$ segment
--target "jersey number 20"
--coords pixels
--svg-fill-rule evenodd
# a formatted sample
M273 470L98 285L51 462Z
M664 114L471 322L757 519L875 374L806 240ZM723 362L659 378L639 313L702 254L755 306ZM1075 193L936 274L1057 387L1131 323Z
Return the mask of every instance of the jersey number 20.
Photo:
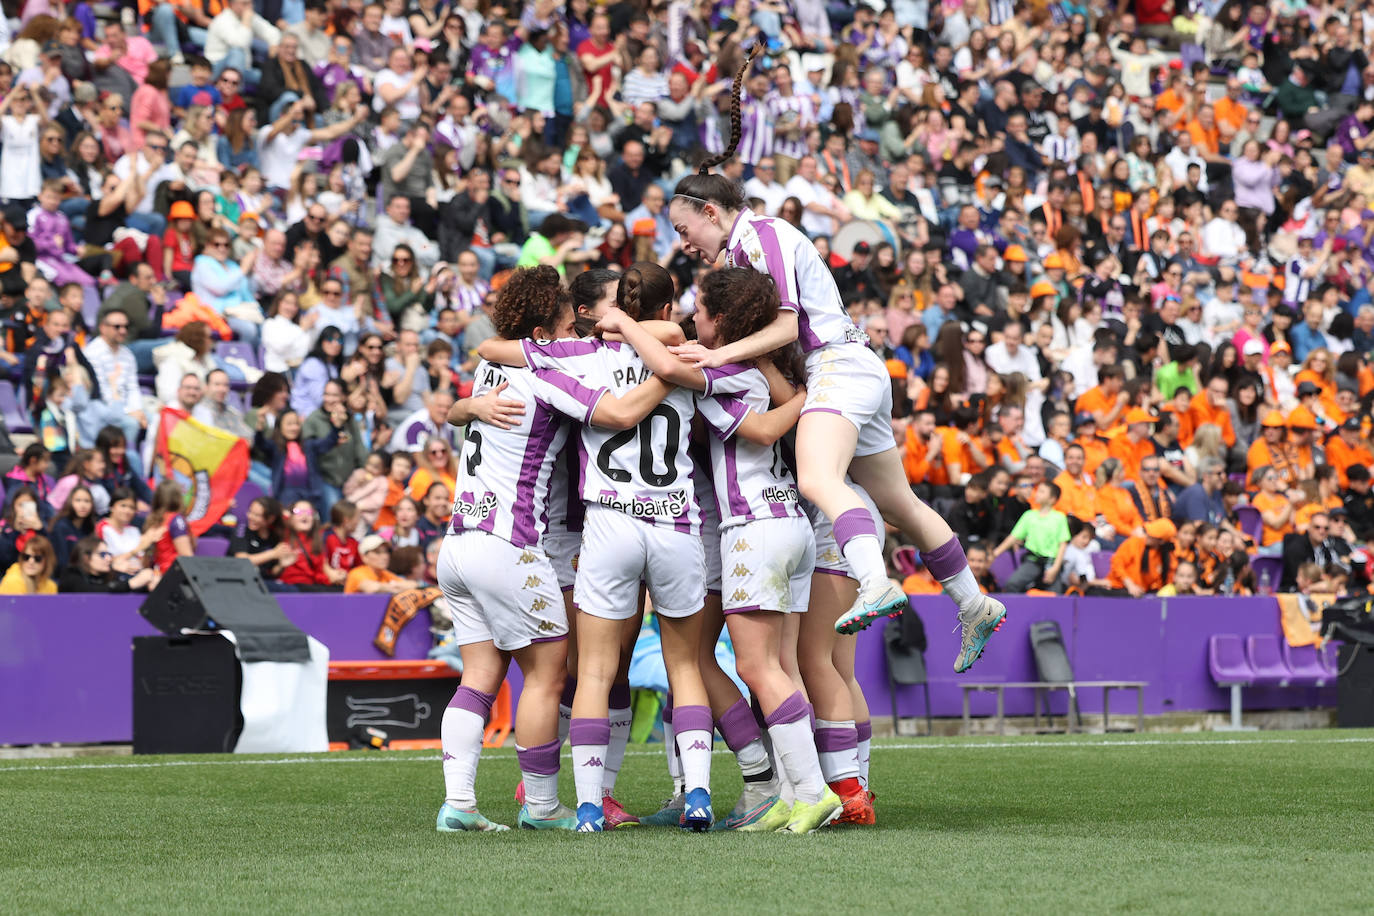
M676 461L681 430L681 421L677 412L668 406L660 405L647 415L637 427L621 431L607 440L597 455L597 466L608 479L620 483L629 482L633 476L629 471L611 466L611 457L616 450L629 443L637 436L639 440L639 472L642 479L652 487L665 487L673 484L677 477ZM654 418L664 419L666 435L661 449L654 449ZM660 474L655 470L654 451L661 451L666 468L665 472Z

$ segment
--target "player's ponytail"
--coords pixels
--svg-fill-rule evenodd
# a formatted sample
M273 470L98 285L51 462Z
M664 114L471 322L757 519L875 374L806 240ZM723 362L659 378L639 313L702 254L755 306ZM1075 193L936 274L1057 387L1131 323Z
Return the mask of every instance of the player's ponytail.
M744 79L762 44L755 41L737 72L732 83L730 115L731 121L730 137L726 148L721 154L708 158L702 162L696 174L685 176L675 187L674 200L680 200L699 212L708 202L728 211L738 211L744 209L745 201L741 188L723 176L712 174L710 170L734 157L742 135L742 119L741 96Z
M742 121L741 98L744 79L755 57L762 46L762 42L756 40L743 61L734 78L731 89L731 129L729 142L725 150L720 154L703 161L698 170L698 175L708 175L713 168L725 162L734 156L742 135Z
M617 291L617 306L635 321L657 318L663 307L672 302L675 290L672 278L668 271L654 262L636 262L627 269L621 279Z

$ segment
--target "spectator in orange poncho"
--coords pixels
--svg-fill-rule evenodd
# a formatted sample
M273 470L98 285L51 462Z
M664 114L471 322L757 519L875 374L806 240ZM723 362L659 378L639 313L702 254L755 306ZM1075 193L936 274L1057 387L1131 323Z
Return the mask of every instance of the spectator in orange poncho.
M909 483L936 486L949 485L948 473L944 463L943 440L936 425L934 411L924 409L916 412L912 421L907 428L904 441L903 463Z
M1349 488L1349 468L1357 464L1367 467L1374 467L1374 453L1362 437L1361 421L1356 417L1350 417L1341 424L1336 435L1328 440L1326 446L1326 460L1328 465L1335 469L1340 487L1344 489Z
M1092 478L1084 469L1085 452L1082 446L1076 443L1071 443L1064 450L1065 468L1052 480L1062 493L1055 507L1067 516L1091 523L1095 517L1096 489Z
M1075 421L1076 437L1073 442L1084 449L1084 473L1090 476L1095 475L1097 469L1109 456L1109 441L1097 434L1098 425L1096 417L1092 413L1084 412L1077 414Z
M1320 452L1316 445L1319 424L1312 412L1305 407L1299 406L1290 412L1287 423L1290 435L1288 455L1297 482L1314 479L1317 462L1317 457Z
M1223 441L1229 449L1236 445L1236 436L1228 407L1229 385L1225 377L1218 376L1210 379L1204 390L1195 395L1190 403L1190 410L1192 421L1192 428L1196 429L1206 423L1216 424L1221 430Z
M1338 488L1336 469L1326 464L1316 466L1314 481L1316 490L1315 496L1296 511L1294 524L1298 534L1305 534L1311 519L1314 515L1342 508L1344 504Z
M1287 423L1282 414L1277 410L1269 410L1261 421L1261 435L1250 447L1247 453L1247 473L1252 473L1259 468L1268 466L1274 469L1288 486L1297 484L1297 479L1288 458Z
M1294 507L1282 489L1282 477L1271 467L1266 466L1255 470L1250 484L1259 490L1251 500L1251 505L1260 512L1262 523L1260 546L1267 546L1280 542L1284 535L1293 532Z
M1105 548L1118 543L1126 537L1137 535L1143 530L1143 520L1130 493L1122 485L1126 479L1122 462L1116 458L1108 458L1098 469L1095 479L1097 486L1094 506L1095 510L1094 520L1099 529L1098 538ZM1101 530L1101 525L1109 525L1113 530L1109 533Z
M1110 440L1108 449L1110 456L1121 460L1126 478L1139 484L1141 480L1140 467L1144 458L1156 454L1155 445L1149 436L1156 418L1142 408L1132 408L1125 416L1126 432Z
M1137 598L1160 589L1165 583L1169 571L1171 544L1177 533L1175 524L1167 519L1156 519L1146 526L1141 534L1127 539L1114 553L1108 579L1112 589L1122 589Z

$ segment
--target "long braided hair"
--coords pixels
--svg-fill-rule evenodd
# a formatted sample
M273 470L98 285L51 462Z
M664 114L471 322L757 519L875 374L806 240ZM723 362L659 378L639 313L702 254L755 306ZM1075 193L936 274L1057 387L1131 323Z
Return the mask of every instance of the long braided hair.
M696 210L701 210L708 201L729 210L741 210L745 204L742 190L733 182L723 176L712 174L710 170L734 157L742 135L741 95L744 79L763 44L755 41L735 75L731 89L731 128L729 141L726 148L721 154L708 158L701 163L696 174L683 177L675 187L674 194Z

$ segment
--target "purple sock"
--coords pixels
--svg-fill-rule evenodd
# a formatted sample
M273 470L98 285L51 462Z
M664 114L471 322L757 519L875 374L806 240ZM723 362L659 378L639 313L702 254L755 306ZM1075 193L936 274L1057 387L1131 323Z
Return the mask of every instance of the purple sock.
M866 508L858 508L844 511L834 520L832 528L834 538L838 547L842 553L846 544L855 537L866 536L879 537L872 518Z
M939 582L943 582L957 575L968 565L964 551L956 537L951 537L949 541L931 551L922 553L922 559L932 578Z
M560 741L555 740L535 747L517 749L517 758L519 767L523 772L540 775L557 775L560 766L559 757Z
M689 705L675 708L673 722L676 734L681 734L685 732L699 730L714 733L714 724L708 706Z
M608 718L574 718L571 723L569 739L571 745L603 745L609 743L610 729Z
M872 725L871 720L856 723L857 741L871 740L872 734Z
M767 716L766 724L770 726L795 722L811 716L814 729L814 716L809 705L804 700L801 693L797 691L785 699L772 713Z
M478 715L485 722L489 719L491 708L496 698L494 694L482 692L466 686L459 686L448 705L451 708L463 709Z
M760 730L752 712L746 702L741 698L722 714L716 724L720 733L726 744L732 752L737 752L752 742L760 738Z

